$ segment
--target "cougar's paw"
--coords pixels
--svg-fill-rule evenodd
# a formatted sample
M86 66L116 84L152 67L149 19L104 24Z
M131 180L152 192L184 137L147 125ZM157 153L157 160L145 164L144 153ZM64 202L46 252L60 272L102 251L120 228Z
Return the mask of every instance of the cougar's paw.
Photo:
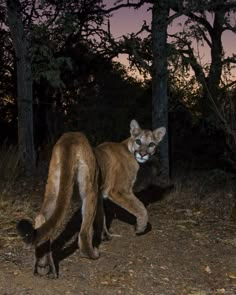
M94 259L95 260L99 258L100 256L98 249L94 247L92 251L91 249L88 251L86 251L82 249L80 249L80 256L84 258Z
M42 262L37 262L35 266L34 275L44 276L48 276L50 278L55 279L59 276L58 275L55 268L54 262L50 261L46 261L45 264L41 263Z
M139 236L143 235L149 232L150 230L151 232L152 226L148 221L146 228L143 230L136 230L136 235Z
M43 267L37 266L35 270L34 275L42 276L46 276L51 279L56 279L58 278L58 274L52 270L54 268L50 265L47 265Z
M50 278L57 278L58 276L54 262L51 251L49 252L40 257L37 258L36 256L35 260L34 273L36 275L43 276L47 276Z
M50 271L50 265L48 265L42 266L38 265L35 267L35 271L34 273L35 275L44 276L49 275Z

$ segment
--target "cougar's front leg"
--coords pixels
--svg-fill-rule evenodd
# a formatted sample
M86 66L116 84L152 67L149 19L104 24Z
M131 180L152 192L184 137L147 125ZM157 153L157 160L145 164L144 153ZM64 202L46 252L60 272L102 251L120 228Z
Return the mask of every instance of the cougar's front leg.
M102 195L101 192L98 198L97 209L94 225L95 236L99 242L102 241L107 241L112 239L112 237L107 227L106 218L106 213L104 207L103 193Z
M126 210L130 213L134 215L136 218L136 226L135 230L137 235L139 235L143 234L147 231L148 219L148 214L146 209L142 202L139 200L137 198L132 192L121 193L113 190L109 194L109 199Z
M55 265L53 259L51 249L51 243L49 239L48 241L39 246L36 246L35 249L34 270L34 274L37 275L43 276L48 275L50 274L53 278L57 278L57 273ZM39 228L46 220L44 215L43 214L39 214L35 219L35 229Z

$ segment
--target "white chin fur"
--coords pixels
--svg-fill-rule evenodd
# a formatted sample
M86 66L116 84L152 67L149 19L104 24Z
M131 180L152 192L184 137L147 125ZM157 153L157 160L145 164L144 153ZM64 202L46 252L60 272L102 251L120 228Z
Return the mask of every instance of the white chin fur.
M144 159L137 159L136 157L137 162L142 163L144 163L148 160Z
M137 152L136 157L137 162L142 163L146 162L149 158L149 157L150 156L146 155L143 157L139 154Z

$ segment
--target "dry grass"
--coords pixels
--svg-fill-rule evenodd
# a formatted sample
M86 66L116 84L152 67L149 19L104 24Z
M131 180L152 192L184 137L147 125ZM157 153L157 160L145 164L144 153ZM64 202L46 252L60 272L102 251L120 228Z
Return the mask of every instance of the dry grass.
M0 148L0 181L1 179L0 188L0 194L3 195L13 186L16 180L19 176L19 158L18 153L17 146L10 145L10 146L5 142Z
M5 247L8 243L12 244L17 237L16 230L16 222L21 219L24 218L29 218L33 216L34 212L34 204L29 199L21 198L17 200L16 200L9 195L4 194L6 195L0 195L0 226L1 224L0 231L0 248L4 245Z
M177 210L182 208L186 209L190 208L189 212L191 216L191 210L197 214L199 214L199 218L205 218L212 219L219 218L225 220L230 220L232 217L232 211L236 202L235 195L235 180L231 174L229 174L222 170L218 169L214 169L202 171L193 171L195 170L190 168L187 170L182 170L182 174L181 172L176 173L175 180L175 188L167 197L164 203L174 205Z
M17 170L19 162L19 159L17 146L13 146L13 145L8 146L7 143L4 143L0 148L0 178L3 179L8 179L13 177L17 175Z
M37 181L36 183L34 179L22 179L20 176L19 162L18 151L16 146L10 146L5 143L0 147L0 247L4 244L17 238L16 231L16 223L19 219L24 218L30 218L34 216L37 209L37 205L36 198L31 196L36 195L38 190L36 187L35 182L39 187L40 183Z

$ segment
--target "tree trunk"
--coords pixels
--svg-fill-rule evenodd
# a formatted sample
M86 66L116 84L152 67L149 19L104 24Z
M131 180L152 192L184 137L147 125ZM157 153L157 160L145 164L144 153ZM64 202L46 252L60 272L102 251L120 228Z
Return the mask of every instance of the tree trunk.
M29 46L29 42L27 38L25 33L21 15L20 4L19 0L8 0L7 4L8 22L10 30L15 51L17 66L17 96L18 118L18 143L20 163L24 174L29 175L34 172L35 166L35 153L33 137L33 121L32 98L32 83L31 60Z
M212 31L210 31L211 39L211 63L208 76L207 79L207 84L209 91L210 95L212 96L215 101L217 98L219 88L223 65L222 64L223 51L222 42L221 37L222 39L222 34L224 26L224 22L225 14L223 11L216 11L215 14Z
M170 174L169 167L169 155L168 132L168 107L167 84L168 75L167 68L167 33L169 10L169 3L165 0L160 1L154 1L154 4L152 12L152 29L153 51L153 62L152 85L152 121L153 129L163 126L166 126L167 133L163 140L160 144L160 157L161 177L168 183Z

